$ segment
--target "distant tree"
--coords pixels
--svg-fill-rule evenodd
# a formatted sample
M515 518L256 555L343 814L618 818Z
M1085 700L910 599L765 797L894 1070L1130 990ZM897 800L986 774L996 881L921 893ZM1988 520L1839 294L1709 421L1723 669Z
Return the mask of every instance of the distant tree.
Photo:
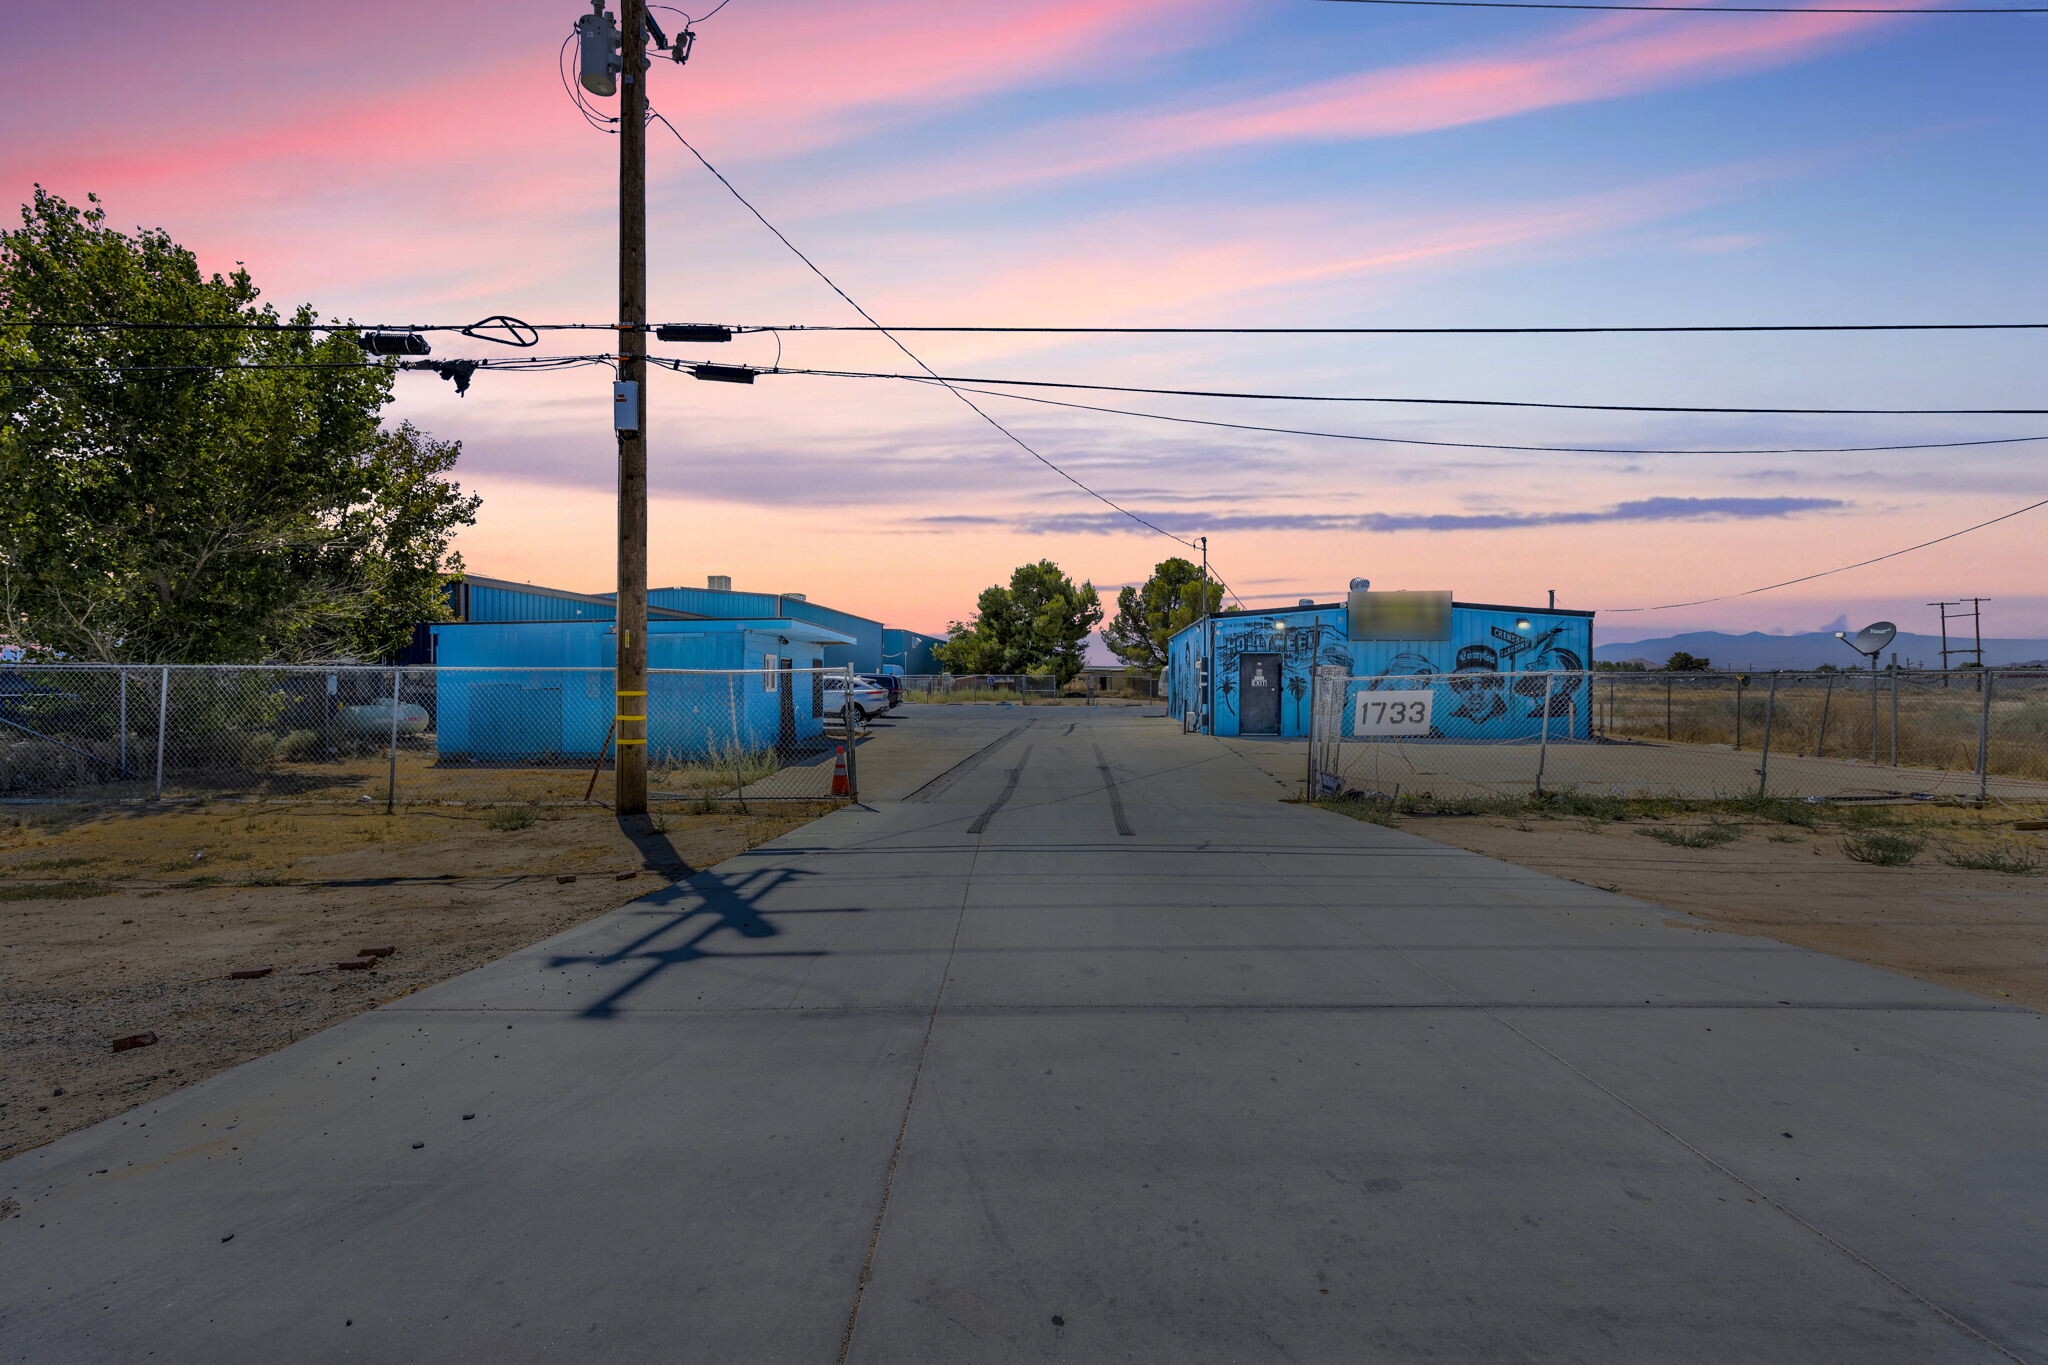
M1639 661L1603 661L1595 660L1592 665L1592 671L1601 672L1631 672L1640 673L1646 671L1643 663Z
M1694 655L1684 651L1677 651L1670 656L1663 667L1663 671L1671 672L1688 671L1706 671L1712 667L1710 659Z
M1813 671L1818 674L1836 674L1842 671L1837 665L1830 663L1824 663L1817 666Z
M351 334L234 330L117 330L0 326L0 370L43 367L84 373L0 374L0 631L70 658L128 662L256 662L378 658L406 642L414 622L446 619L443 586L462 566L449 547L455 529L473 522L478 500L446 480L460 449L407 425L381 429L378 415L391 396L392 370L365 364ZM0 231L0 319L314 324L317 315L303 306L286 319L259 297L247 271L203 275L193 255L160 229L110 230L95 199L82 210L38 187L18 230Z
M1159 562L1144 584L1122 587L1117 597L1117 613L1102 633L1104 644L1126 664L1155 672L1167 665L1167 643L1175 633L1203 617L1204 609L1213 614L1221 608L1223 589L1219 583L1205 583L1200 567L1187 559L1176 557Z
M994 585L981 592L973 621L952 623L947 641L934 649L943 667L955 674L1049 674L1062 686L1079 674L1084 662L1085 640L1104 614L1091 583L1075 584L1050 560L1017 567L1007 585Z

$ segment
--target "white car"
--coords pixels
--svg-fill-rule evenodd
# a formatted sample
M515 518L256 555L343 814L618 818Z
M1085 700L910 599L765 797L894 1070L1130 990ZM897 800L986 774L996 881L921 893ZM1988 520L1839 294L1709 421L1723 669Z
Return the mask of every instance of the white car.
M869 720L889 710L889 692L884 688L856 680L852 685L851 700L863 720ZM845 680L831 680L826 682L822 690L821 703L824 714L828 719L843 715L848 700Z

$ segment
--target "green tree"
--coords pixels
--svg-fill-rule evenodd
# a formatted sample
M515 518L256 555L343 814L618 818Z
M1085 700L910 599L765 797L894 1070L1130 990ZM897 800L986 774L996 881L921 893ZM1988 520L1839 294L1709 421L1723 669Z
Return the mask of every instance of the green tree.
M1675 672L1680 671L1705 671L1712 668L1711 659L1694 655L1684 651L1678 651L1671 655L1663 667L1663 671Z
M141 662L254 662L376 658L405 643L414 622L446 619L443 584L462 567L448 546L455 529L473 522L478 501L445 478L460 450L406 425L382 429L378 415L391 396L392 370L365 364L352 335L275 330L102 330L14 325L28 320L307 325L318 320L307 306L285 318L259 298L247 271L204 275L192 254L159 229L111 230L95 198L83 210L38 187L18 229L0 233L0 632L71 658Z
M1076 584L1048 559L1016 568L1008 585L994 585L981 592L973 621L952 623L947 641L934 649L943 667L956 674L1051 674L1062 686L1077 676L1083 664L1086 637L1104 615L1092 583Z
M1223 590L1219 583L1205 583L1199 565L1176 556L1158 563L1145 584L1124 587L1118 593L1116 614L1102 633L1106 646L1127 664L1156 672L1167 665L1167 643L1173 635L1207 613L1215 613L1221 609Z

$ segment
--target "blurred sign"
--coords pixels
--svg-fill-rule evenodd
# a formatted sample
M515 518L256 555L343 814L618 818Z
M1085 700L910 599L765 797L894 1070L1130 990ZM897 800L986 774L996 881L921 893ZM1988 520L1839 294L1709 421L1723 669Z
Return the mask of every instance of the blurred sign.
M1352 641L1444 641L1451 637L1452 596L1450 592L1419 591L1407 592L1358 590L1348 594L1348 635Z
M1411 691L1380 691L1361 693L1356 698L1352 734L1358 737L1377 736L1427 735L1431 733L1434 692L1426 690Z

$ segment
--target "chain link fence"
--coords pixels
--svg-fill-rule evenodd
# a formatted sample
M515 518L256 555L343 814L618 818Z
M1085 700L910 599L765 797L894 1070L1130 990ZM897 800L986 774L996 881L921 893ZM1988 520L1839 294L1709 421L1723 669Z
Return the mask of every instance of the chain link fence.
M936 703L978 703L1003 702L1027 704L1057 700L1059 690L1057 680L1049 675L941 675L903 675L903 696L904 701Z
M139 801L208 797L322 801L607 804L614 752L614 680L611 669L13 665L0 668L0 800ZM649 794L655 800L821 799L833 795L838 761L863 729L845 686L851 671L837 668L716 671L651 670L646 699Z
M1733 673L1480 672L1398 677L1351 677L1326 666L1315 678L1305 786L1311 796L1353 791L1450 797L1523 795L1572 790L1608 795L1700 799L1761 795L1837 800L1948 799L2048 801L2048 671L1969 669L1945 672Z

